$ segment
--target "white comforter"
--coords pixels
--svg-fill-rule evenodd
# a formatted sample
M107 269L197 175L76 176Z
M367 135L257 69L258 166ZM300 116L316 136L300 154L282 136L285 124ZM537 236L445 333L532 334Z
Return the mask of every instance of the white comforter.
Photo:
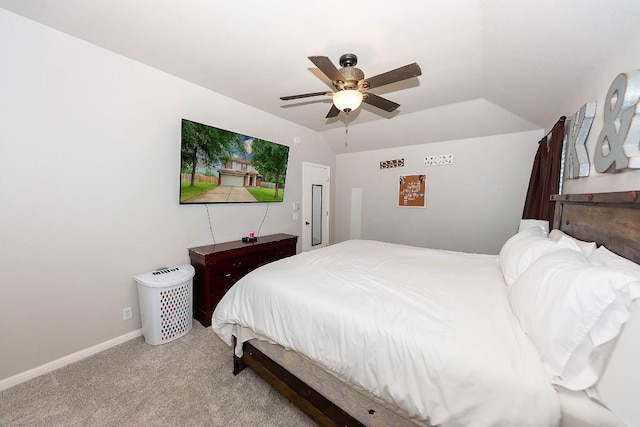
M560 400L548 380L537 352L512 314L497 256L471 254L418 248L372 241L352 240L271 263L247 275L226 294L214 311L212 329L230 345L240 326L249 328L272 341L301 353L342 378L397 406L406 412L435 425L452 426L551 426L559 424Z

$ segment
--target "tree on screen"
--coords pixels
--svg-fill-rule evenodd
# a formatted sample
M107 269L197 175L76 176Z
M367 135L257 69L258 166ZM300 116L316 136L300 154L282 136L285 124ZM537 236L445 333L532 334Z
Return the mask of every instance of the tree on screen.
M251 148L252 156L251 163L254 168L268 181L275 183L275 188L274 199L278 199L278 192L279 188L283 188L286 176L286 172L289 147L256 138L252 141Z
M231 160L236 152L244 153L245 151L241 135L236 133L194 122L187 120L182 120L182 132L181 155L183 171L191 173L190 187L194 186L196 171L199 166L210 166L223 164Z

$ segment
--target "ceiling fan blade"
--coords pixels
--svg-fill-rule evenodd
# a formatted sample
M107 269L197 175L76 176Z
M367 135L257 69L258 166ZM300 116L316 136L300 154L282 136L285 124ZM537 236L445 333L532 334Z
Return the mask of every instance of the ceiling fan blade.
M309 60L315 64L332 82L337 81L345 81L345 79L328 57L322 56L309 56Z
M417 63L413 63L372 77L364 79L364 88L369 89L397 82L421 75L421 70Z
M290 100L316 96L325 95L329 95L333 93L331 92L324 91L322 92L316 92L303 94L288 96L280 97L281 100Z
M332 106L325 118L332 118L337 116L340 112L340 111L336 106L332 104Z
M363 102L376 107L384 110L388 112L391 112L397 109L401 105L372 93L366 93L363 99Z

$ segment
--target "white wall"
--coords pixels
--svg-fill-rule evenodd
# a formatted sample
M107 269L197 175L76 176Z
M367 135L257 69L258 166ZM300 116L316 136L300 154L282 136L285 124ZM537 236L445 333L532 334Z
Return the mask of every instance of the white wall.
M399 114L393 118L393 126L389 126L388 119L362 123L358 122L358 111L350 113L348 139L348 145L345 146L345 128L332 128L321 132L331 145L334 151L339 154L349 152L375 150L387 147L389 141L403 140L408 145L447 141L529 131L541 129L540 127L485 99L480 98L437 107L417 112ZM402 129L404 134L398 135L398 129Z
M542 136L542 130L511 134L415 145L356 153L338 154L336 162L336 214L335 241L350 239L352 229L351 196L353 188L362 188L361 238L380 240L426 247L482 253L497 253L505 240L516 232L521 215L537 143ZM427 174L426 209L398 207L398 178L400 174ZM424 167L423 161L426 155L454 154L454 165ZM379 161L401 159L405 161L405 167L390 169L379 169Z
M570 116L578 110L586 103L592 101L597 101L597 111L587 142L587 149L591 163L593 163L593 155L598 137L603 127L604 107L608 90L612 82L617 75L624 72L640 69L640 62L638 58L638 52L640 52L640 38L628 37L626 45L610 46L610 55L593 65L591 69L585 71L588 75L585 86L574 92L564 105L557 106L559 115ZM565 180L564 193L610 192L615 191L640 190L640 171L629 170L615 174L600 174L596 172L592 164L589 177L576 179Z
M335 166L335 156L318 134L189 83L0 9L0 208L0 380L141 328L134 275L157 268L189 262L187 248L212 243L205 207L178 205L181 119L185 118L291 146L284 204L271 204L261 234L282 232L300 235L301 223L292 219L291 202L301 202L301 162L308 161ZM216 241L235 240L260 226L267 204L209 206ZM123 322L121 308L133 306L135 318ZM299 146L291 142L297 135L303 140Z

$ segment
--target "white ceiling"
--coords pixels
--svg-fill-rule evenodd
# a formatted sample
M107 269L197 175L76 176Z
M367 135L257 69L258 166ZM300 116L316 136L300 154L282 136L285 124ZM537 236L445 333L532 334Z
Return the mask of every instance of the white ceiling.
M589 69L606 58L609 47L640 37L640 7L636 1L554 0L519 1L507 0L417 0L321 1L115 0L0 0L1 7L275 115L322 133L337 152L352 151L551 127L560 114L555 107L589 79ZM417 61L423 76L372 90L402 105L396 112L389 114L367 105L350 114L349 148L344 148L344 113L334 119L324 119L331 105L330 97L309 98L295 101L280 101L279 96L327 90L332 86L306 57L313 55L327 56L338 66L338 58L345 53L355 53L366 76L371 76ZM428 128L419 139L407 133L407 127L419 123ZM456 123L458 117L472 118Z

